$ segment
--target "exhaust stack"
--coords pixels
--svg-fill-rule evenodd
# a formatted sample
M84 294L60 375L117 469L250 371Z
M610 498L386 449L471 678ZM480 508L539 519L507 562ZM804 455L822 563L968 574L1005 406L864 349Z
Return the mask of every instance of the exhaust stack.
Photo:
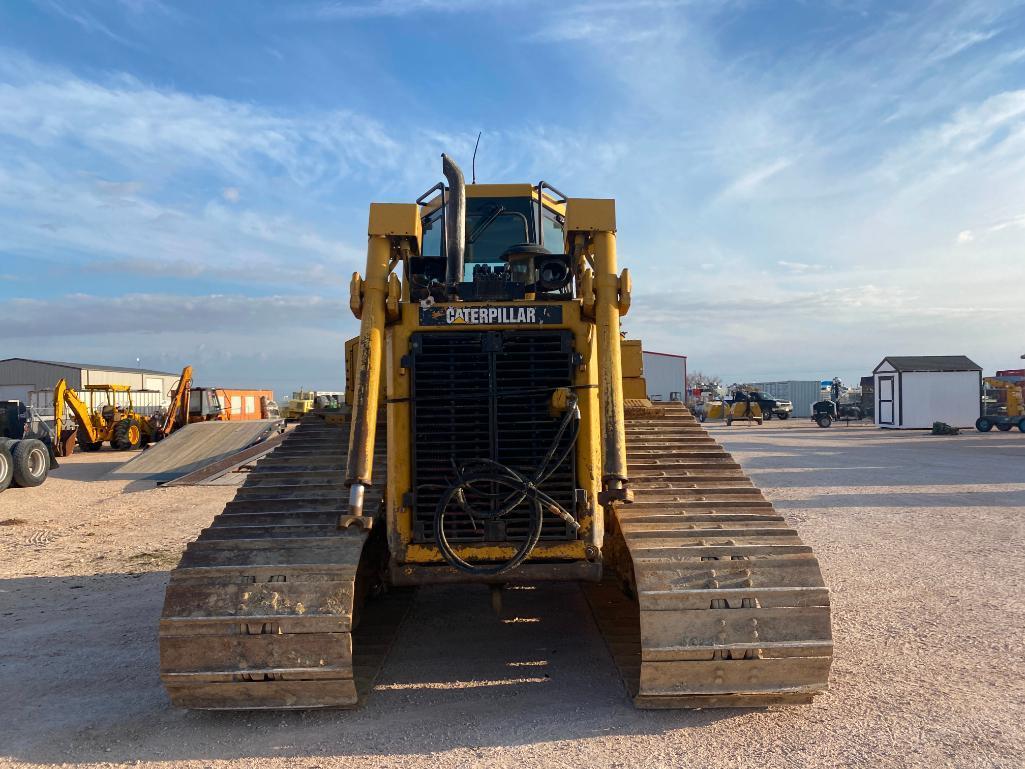
M449 185L449 193L447 217L447 269L446 282L451 294L455 285L463 280L465 253L466 203L465 183L462 171L448 155L442 153L443 173Z

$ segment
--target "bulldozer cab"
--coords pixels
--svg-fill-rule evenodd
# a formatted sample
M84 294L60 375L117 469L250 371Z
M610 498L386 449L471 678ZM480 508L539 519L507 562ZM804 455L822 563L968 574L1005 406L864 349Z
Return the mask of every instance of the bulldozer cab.
M565 196L542 181L538 187L527 185L470 184L465 186L466 200L463 270L459 280L472 283L475 275L508 273L510 280L529 284L533 275L521 267L523 260L515 260L518 247L529 245L532 253L562 254L564 250ZM453 227L451 208L445 192L441 192L426 202L423 195L418 201L422 206L422 273L429 280L444 281L449 249L447 231ZM436 187L424 194L431 195Z

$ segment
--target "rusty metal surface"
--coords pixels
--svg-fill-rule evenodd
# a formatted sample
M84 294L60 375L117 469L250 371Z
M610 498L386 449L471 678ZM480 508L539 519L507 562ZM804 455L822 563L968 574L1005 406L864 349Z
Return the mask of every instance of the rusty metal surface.
M280 473L283 460L315 456L342 463L348 426L308 416L252 472L222 513L188 546L167 587L160 625L160 674L173 704L196 709L301 709L319 707L354 707L368 692L410 602L411 592L392 591L382 599L363 603L368 592L377 592L379 564L383 563L384 534L357 527L341 530L335 525L346 495L339 471L326 475L291 465ZM372 488L367 498L368 515L381 513L380 491Z
M729 454L712 439L684 406L660 403L661 415L639 414L627 420L627 445L636 503L616 507L614 535L606 545L606 555L630 567L623 570L632 600L608 583L587 591L593 611L638 708L748 707L806 703L827 687L832 654L829 599L815 555L764 497Z
M168 481L178 478L200 468L233 455L278 433L282 420L255 420L243 422L218 422L196 423L182 428L157 444L152 445L132 460L110 472L106 479Z

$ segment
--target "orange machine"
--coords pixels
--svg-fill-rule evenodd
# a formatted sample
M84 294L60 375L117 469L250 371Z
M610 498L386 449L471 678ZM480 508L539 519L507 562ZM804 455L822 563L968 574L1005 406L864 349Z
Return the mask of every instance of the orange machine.
M237 389L217 388L217 393L227 412L227 419L234 421L241 421L271 418L269 408L273 401L273 392L269 390Z
M159 429L159 438L165 437L186 424L208 421L241 421L273 418L273 393L268 390L259 390L193 387L193 368L187 365L183 369L181 376L169 394L170 403L162 424Z

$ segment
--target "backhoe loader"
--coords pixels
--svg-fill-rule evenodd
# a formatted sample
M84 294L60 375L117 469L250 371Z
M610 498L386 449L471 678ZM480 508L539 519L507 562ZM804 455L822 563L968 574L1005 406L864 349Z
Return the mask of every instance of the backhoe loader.
M405 587L447 583L488 584L498 599L505 584L571 581L580 583L633 701L642 708L740 707L806 703L826 687L832 656L829 597L815 556L724 450L712 440L683 404L624 397L620 319L631 307L631 279L617 261L615 205L612 199L568 198L550 184L465 184L459 167L443 154L444 178L413 203L370 205L366 274L352 276L349 307L360 322L345 409L306 416L272 453L260 460L221 514L187 547L167 586L159 632L161 677L174 705L203 709L353 708L368 691L396 629Z
M90 408L73 388L69 387L65 379L61 379L55 387L53 400L55 433L58 437L56 449L57 456L69 456L77 443L86 452L98 451L105 441L115 450L136 450L155 439L156 428L151 420L135 411L131 396L131 389L129 385L109 384L86 385L83 389L90 394L90 400L101 392L105 397L105 402L98 408ZM65 408L69 409L74 418L75 428L64 429ZM119 402L118 394L123 394L125 403Z
M193 368L187 364L183 369L178 381L169 393L170 402L162 420L155 431L154 439L159 441L181 427L193 423L211 421L227 421L230 417L230 404L217 389L193 387Z

